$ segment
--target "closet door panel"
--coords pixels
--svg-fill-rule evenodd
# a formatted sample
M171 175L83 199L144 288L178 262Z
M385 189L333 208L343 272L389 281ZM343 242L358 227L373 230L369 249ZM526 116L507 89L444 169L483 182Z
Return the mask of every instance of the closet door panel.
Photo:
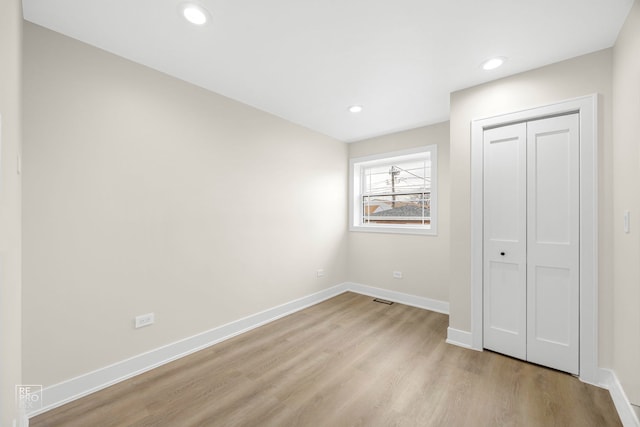
M579 333L579 149L578 114L528 122L527 128L527 295L527 360L578 375Z
M483 144L484 166L484 258L483 262L484 336L484 347L518 358L526 359L526 140L526 124L518 124L485 131Z

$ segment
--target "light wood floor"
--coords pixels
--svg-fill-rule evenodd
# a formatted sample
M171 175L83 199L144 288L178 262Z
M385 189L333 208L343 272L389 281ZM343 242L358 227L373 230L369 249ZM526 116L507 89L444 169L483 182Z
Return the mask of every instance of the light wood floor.
M180 426L543 426L612 426L621 424L607 391L583 383L570 375L519 361L495 353L466 350L445 343L448 316L398 304L389 306L373 302L371 297L347 293L41 415L31 420L31 426Z

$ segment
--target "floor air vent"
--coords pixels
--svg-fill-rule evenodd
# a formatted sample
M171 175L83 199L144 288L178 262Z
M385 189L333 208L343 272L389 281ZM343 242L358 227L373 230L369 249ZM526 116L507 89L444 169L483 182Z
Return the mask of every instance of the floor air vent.
M374 302L380 303L388 305L392 305L394 303L391 301L385 300L377 298L373 299Z

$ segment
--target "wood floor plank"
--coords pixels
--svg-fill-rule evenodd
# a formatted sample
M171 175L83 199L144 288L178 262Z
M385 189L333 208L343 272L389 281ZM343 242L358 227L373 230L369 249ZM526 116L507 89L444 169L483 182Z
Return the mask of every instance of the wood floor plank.
M445 344L448 316L398 304L386 305L373 302L372 298L351 293L341 295L58 408L29 420L32 427L71 426L185 426L368 426L620 426L620 422L608 392L584 383L569 375L487 351L477 352Z

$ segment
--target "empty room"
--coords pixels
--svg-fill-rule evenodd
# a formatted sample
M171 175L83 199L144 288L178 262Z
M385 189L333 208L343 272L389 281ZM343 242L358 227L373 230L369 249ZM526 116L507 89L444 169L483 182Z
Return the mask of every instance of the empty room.
M0 0L0 426L620 426L640 425L640 0L443 1L427 0L319 2L313 1L139 0Z

